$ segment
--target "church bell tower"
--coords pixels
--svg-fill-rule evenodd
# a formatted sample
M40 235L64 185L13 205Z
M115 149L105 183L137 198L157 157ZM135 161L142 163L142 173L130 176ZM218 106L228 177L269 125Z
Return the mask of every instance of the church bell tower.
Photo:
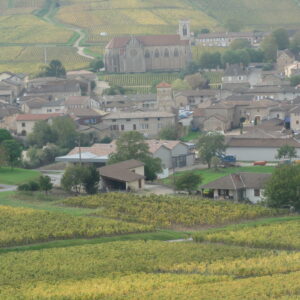
M179 33L181 40L190 40L191 36L190 25L190 21L188 20L180 20L179 23Z

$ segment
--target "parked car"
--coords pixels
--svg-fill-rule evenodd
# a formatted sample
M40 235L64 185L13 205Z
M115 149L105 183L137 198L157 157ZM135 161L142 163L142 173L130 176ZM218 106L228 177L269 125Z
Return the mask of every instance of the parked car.
M267 161L257 161L252 164L255 166L265 166L267 163Z

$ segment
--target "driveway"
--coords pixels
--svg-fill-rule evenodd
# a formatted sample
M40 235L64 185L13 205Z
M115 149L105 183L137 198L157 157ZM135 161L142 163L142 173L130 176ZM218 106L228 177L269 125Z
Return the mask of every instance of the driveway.
M0 184L0 192L4 192L15 191L17 190L17 186L13 185L4 185Z
M171 188L164 186L156 184L145 184L145 190L141 193L146 194L152 194L163 195L174 194L174 190Z

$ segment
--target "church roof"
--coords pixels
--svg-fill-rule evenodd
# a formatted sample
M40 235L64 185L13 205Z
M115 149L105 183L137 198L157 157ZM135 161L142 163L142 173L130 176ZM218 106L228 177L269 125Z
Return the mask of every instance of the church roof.
M110 41L106 47L106 49L113 49L122 48L126 46L126 44L131 40L129 39L135 38L141 42L144 46L161 46L182 45L188 45L190 41L186 40L181 40L180 35L150 35L146 36L135 36L115 37Z

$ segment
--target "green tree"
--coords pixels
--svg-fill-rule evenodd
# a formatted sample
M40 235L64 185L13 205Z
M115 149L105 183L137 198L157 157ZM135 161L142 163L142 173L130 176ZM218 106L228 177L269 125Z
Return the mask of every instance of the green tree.
M239 39L237 39L233 41L230 45L231 50L238 50L240 49L251 48L251 44L249 40L241 38Z
M65 171L65 172L61 180L61 186L67 191L72 192L70 191L75 191L76 193L80 193L82 188L82 181L83 173L83 169L81 165L70 165Z
M278 50L283 50L289 48L290 43L289 42L289 37L288 33L286 29L281 28L272 32L272 36L275 40L277 45Z
M126 89L123 87L117 85L113 85L109 88L104 90L103 93L105 95L124 95L126 93Z
M290 43L290 50L296 55L298 55L300 51L300 32L299 32L295 34L292 39Z
M224 52L222 56L222 63L223 65L230 64L236 64L240 63L240 58L236 51L230 50L228 50Z
M28 141L30 145L35 145L39 147L42 147L48 143L55 142L56 138L57 138L54 133L50 125L45 121L39 121L34 124L34 125L32 133L28 135Z
M208 88L209 81L205 78L199 73L195 74L186 76L185 79L192 88L193 89L199 89Z
M291 77L290 78L290 82L291 86L296 86L300 84L300 75L296 75Z
M264 61L264 52L260 49L247 48L246 51L248 52L250 59L251 62L260 63Z
M155 178L157 173L161 172L162 170L161 162L158 163L158 159L152 157L149 151L149 146L145 141L144 136L140 133L136 131L129 131L131 132L126 132L121 135L116 142L117 147L116 152L110 155L109 164L115 163L132 159L135 159L145 163L145 175L147 180L153 180L153 173L155 173Z
M270 35L271 36L268 36L262 41L261 46L262 51L263 49L265 60L268 62L272 62L276 61L277 57L277 53L278 47L276 39L275 40L274 36Z
M56 144L62 148L65 148L70 149L74 147L78 138L78 134L76 131L76 125L74 121L74 120L67 116L62 116L64 117L58 117L54 119L51 127L54 135L55 135L56 139Z
M221 67L221 54L218 52L209 53L211 52L205 52L200 56L199 63L200 67L204 69L211 69Z
M213 158L212 156L211 163L211 164L215 171L217 171L219 168L220 163L221 165L221 161L219 157L215 156Z
M91 71L95 72L99 72L104 66L103 60L99 58L95 59L90 62L90 65Z
M99 173L95 167L93 166L85 166L87 167L82 167L82 174L81 181L82 179L82 184L87 194L95 194L98 192L98 188L100 177Z
M49 64L48 66L43 67L43 69L41 73L38 75L41 77L63 77L63 79L66 75L66 71L64 67L60 61L58 60L52 60Z
M2 142L2 145L7 157L7 162L11 168L12 168L20 164L21 160L22 151L22 147L20 143L13 139L11 140L6 140Z
M290 146L286 144L278 149L277 148L277 152L276 159L280 159L284 158L285 159L289 159L296 158L297 156L296 148L292 146Z
M39 185L41 190L45 192L46 195L53 187L53 184L51 182L51 178L48 176L40 176L39 179Z
M203 135L199 138L198 143L198 149L200 158L203 162L208 164L208 168L211 168L211 161L213 157L222 155L226 149L224 135L217 133L213 133L209 134Z
M7 162L7 155L5 150L3 146L0 143L0 169L3 166L5 166Z
M175 79L177 80L173 81L172 86L173 90L178 91L186 90L190 90L191 88L191 87L188 83L187 81L180 79Z
M230 32L239 32L242 28L243 26L241 21L235 18L236 19L228 19L226 23L225 24L225 28Z
M183 131L182 126L175 126L170 125L162 128L159 133L159 138L165 140L177 140L181 138L183 134Z
M178 176L175 181L175 185L177 190L184 190L191 194L192 192L197 190L197 188L202 181L201 175L195 173L190 171L191 172L186 172L182 175Z
M3 141L7 140L11 140L12 138L12 137L9 131L5 129L1 129L0 127L0 145Z
M266 198L268 206L276 208L280 208L293 207L298 211L300 211L300 184L299 186L300 178L300 165L286 165L275 169L274 173L273 173L271 178L268 182L266 186L264 195Z

